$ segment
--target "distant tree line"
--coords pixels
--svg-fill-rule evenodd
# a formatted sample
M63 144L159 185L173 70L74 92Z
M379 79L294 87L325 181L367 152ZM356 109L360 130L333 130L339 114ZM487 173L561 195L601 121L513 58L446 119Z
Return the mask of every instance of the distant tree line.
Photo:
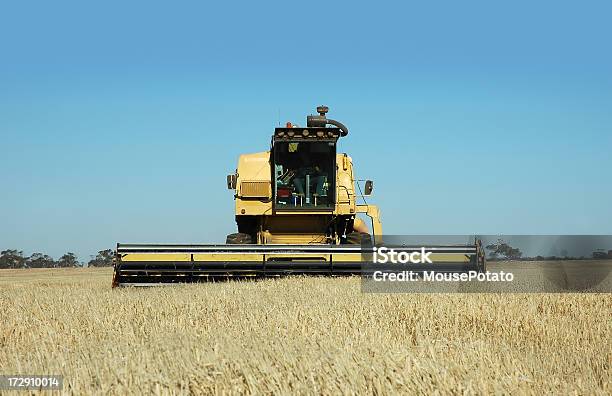
M612 259L612 250L599 249L592 253L592 257L586 257L582 256L578 257L569 256L567 250L562 250L559 256L555 255L545 256L540 255L533 257L525 257L520 249L512 247L502 239L498 239L497 242L485 246L485 249L489 251L488 260L494 261L503 260L537 261L546 261L551 260L555 261L562 260L583 260L592 258L593 259Z
M98 254L86 263L81 263L75 254L71 252L66 253L57 260L43 253L34 253L29 257L24 256L22 251L10 249L0 251L0 269L36 268L70 268L87 266L90 267L103 267L112 265L113 251L109 249L99 251Z
M518 248L514 248L501 239L498 239L496 243L489 244L485 248L490 251L489 254L489 259L493 260L502 258L503 259L507 259L516 260L521 258L523 254Z

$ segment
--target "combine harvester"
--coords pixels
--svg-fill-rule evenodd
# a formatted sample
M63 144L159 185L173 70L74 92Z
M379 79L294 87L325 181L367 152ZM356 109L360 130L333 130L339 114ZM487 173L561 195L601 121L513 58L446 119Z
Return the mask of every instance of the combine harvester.
M276 276L294 274L342 275L360 274L365 257L372 256L372 246L382 244L382 228L378 207L365 202L364 196L370 195L373 188L372 180L365 181L363 192L354 174L351 156L337 152L338 139L348 135L348 128L341 123L326 117L327 107L321 106L317 108L318 115L307 116L307 127L288 125L274 129L270 151L240 155L236 172L227 176L227 187L235 191L235 217L238 232L227 236L226 244L117 244L114 268L113 287L128 285L138 286L203 281L223 277ZM455 271L484 270L484 255L479 240L470 245L426 246L434 262L430 269L442 268ZM370 217L373 234L369 233L368 226L356 216L360 213ZM422 246L401 246L400 250L409 252L421 250ZM357 204L359 198L365 203Z

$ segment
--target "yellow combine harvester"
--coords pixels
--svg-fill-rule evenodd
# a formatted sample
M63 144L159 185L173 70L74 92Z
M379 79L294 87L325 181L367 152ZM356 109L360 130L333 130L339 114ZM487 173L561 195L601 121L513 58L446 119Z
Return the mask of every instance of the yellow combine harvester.
M378 206L367 204L362 197L372 194L373 181L364 181L363 192L354 174L352 160L348 155L337 152L338 139L349 134L347 127L341 123L326 117L328 107L318 106L316 115L307 116L307 127L288 125L275 129L270 151L241 155L235 173L227 175L227 187L235 191L235 216L238 232L228 235L224 245L183 245L117 244L113 286L189 282L229 276L272 276L290 274L317 274L336 275L360 273L365 253L371 253L373 245L382 245L382 228ZM484 264L482 250L478 242L473 245L428 247L435 262L453 264L458 271L473 268L482 269ZM365 223L356 216L361 213L371 218L372 235ZM412 251L410 247L403 246L402 250ZM365 202L358 205L358 198Z

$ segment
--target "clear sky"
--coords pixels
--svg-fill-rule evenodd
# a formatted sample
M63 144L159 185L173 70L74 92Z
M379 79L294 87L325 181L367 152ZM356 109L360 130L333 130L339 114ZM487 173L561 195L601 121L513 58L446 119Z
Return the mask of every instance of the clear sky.
M281 120L302 123L319 103L330 106L329 116L346 124L351 132L339 145L354 158L359 177L375 180L373 201L380 205L386 234L510 233L515 234L612 234L612 50L612 7L609 2L522 1L404 2L235 2L19 1L0 4L0 249L17 248L29 254L38 250L56 257L71 250L82 260L118 242L222 242L234 229L232 192L226 189L224 176L235 169L239 153L267 150L272 130Z

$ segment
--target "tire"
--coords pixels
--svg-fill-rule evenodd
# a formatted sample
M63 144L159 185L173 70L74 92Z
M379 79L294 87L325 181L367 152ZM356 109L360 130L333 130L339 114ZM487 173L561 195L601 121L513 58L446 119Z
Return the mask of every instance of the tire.
M372 246L372 238L370 234L366 233L354 232L352 232L347 235L346 239L346 243L349 244L367 246Z
M226 240L226 244L235 244L239 245L246 244L250 244L252 243L252 239L250 235L249 234L241 233L235 233L227 235Z

